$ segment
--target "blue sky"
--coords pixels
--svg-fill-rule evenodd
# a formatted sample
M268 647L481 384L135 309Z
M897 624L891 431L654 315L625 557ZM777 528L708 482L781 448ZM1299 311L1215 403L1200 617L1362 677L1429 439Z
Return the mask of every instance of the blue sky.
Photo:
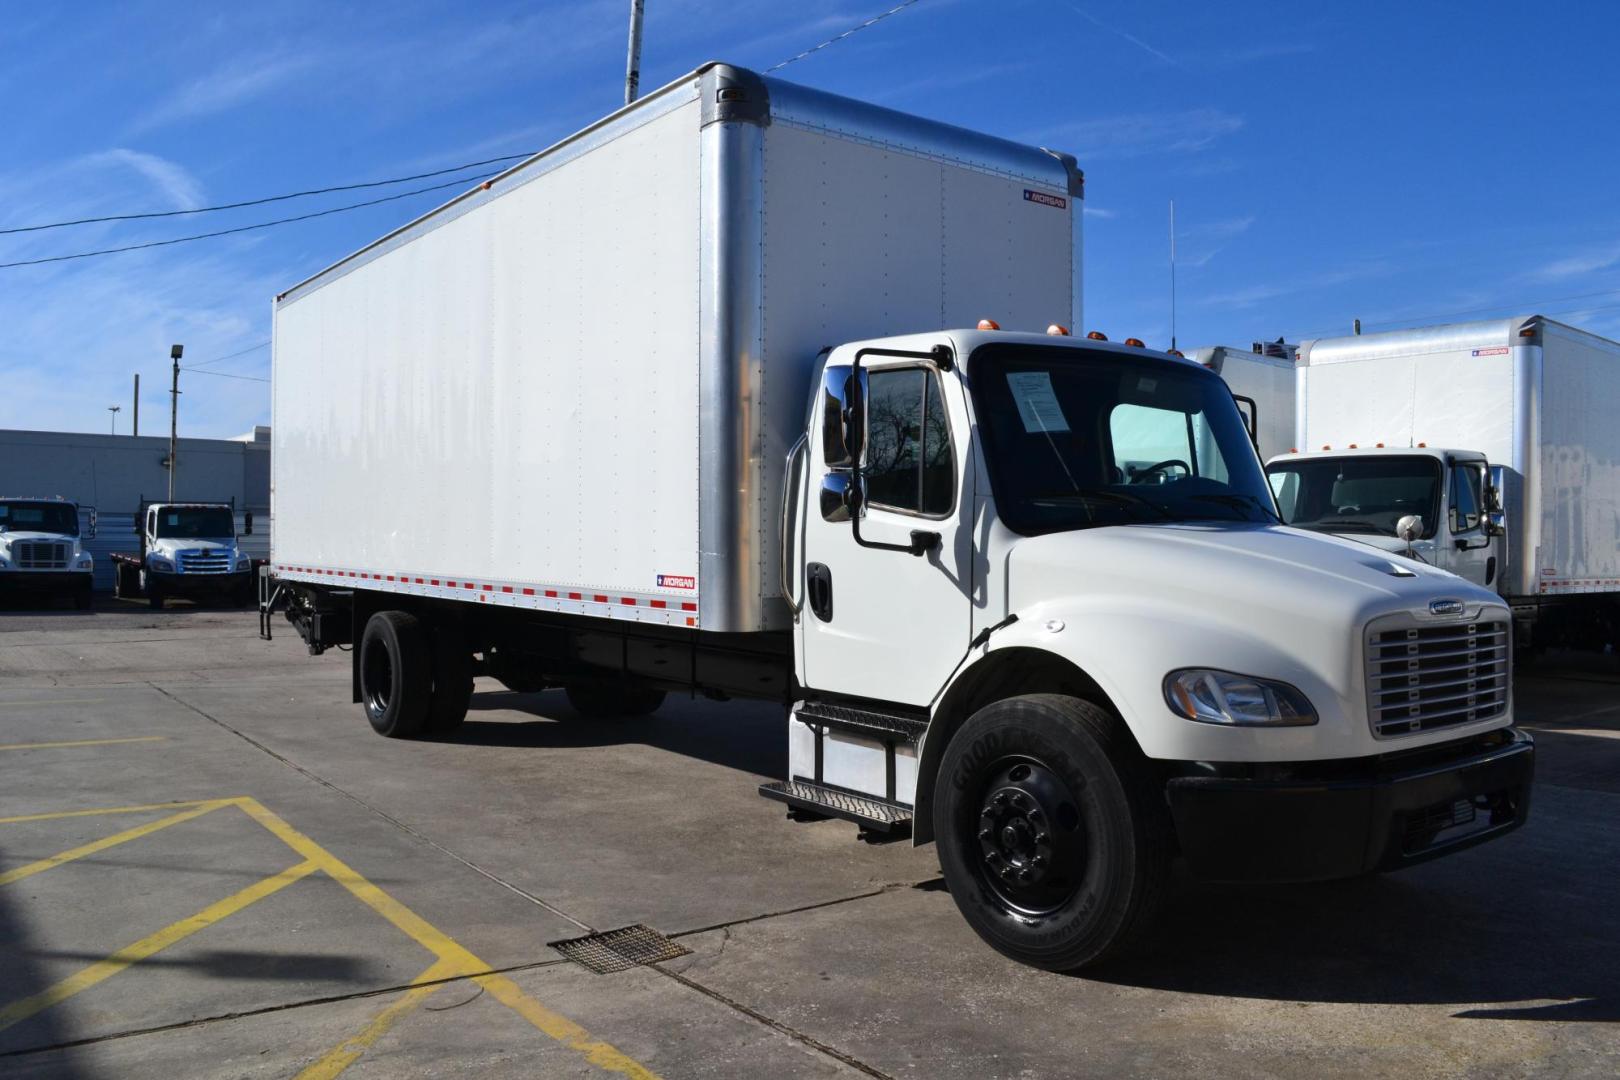
M1345 333L1357 316L1371 329L1538 311L1620 338L1620 5L1601 3L1342 4L925 0L779 73L783 78L1076 154L1087 172L1086 327L1168 345L1167 201L1177 203L1179 267L1178 342L1183 346ZM626 1L559 3L444 2L223 4L170 2L14 5L0 24L0 228L100 214L177 209L421 171L546 145L615 108L621 98ZM78 262L0 270L0 427L107 431L107 405L123 404L119 430L128 432L131 372L143 373L143 431L156 434L165 422L168 344L185 342L188 362L203 362L267 341L272 294L446 198L442 192L263 232ZM809 4L647 0L643 86L656 86L711 58L766 68L890 6L893 0ZM211 215L0 236L0 261L41 257L230 227L367 198L353 193ZM267 348L208 366L247 379L183 375L182 431L230 436L268 418Z

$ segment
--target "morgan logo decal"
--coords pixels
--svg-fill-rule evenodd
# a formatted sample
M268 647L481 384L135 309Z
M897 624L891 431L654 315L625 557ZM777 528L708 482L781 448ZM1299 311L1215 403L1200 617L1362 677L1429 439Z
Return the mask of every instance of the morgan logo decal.
M1024 200L1030 202L1059 209L1065 209L1068 201L1063 197L1050 194L1030 189L1024 189L1023 194Z
M1511 351L1506 347L1495 347L1497 348L1475 349L1471 351L1471 355L1475 357L1487 356L1506 355Z
M657 579L657 586L664 588L670 588L692 590L696 588L696 582L694 576L684 575L678 575L658 574Z
M1439 616L1461 615L1465 609L1462 601L1457 599L1438 599L1430 602L1428 606L1431 614Z

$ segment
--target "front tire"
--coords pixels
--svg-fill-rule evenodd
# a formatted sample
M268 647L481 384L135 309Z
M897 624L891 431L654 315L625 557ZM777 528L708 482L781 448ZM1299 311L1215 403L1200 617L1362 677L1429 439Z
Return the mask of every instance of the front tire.
M1161 900L1172 854L1168 816L1155 799L1138 751L1117 716L1086 701L1058 695L1031 695L994 702L972 716L946 746L937 781L935 827L941 865L950 891L965 919L989 945L1016 961L1048 970L1073 970L1126 950L1150 925Z
M381 611L371 616L362 635L359 664L361 697L369 722L378 733L391 738L410 738L422 733L426 723L432 690L431 659L427 632L416 616L400 611Z

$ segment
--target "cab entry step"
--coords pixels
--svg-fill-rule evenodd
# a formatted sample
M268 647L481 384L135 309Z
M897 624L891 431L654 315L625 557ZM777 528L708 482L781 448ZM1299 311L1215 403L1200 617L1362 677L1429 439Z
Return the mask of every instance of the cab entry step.
M802 781L781 781L762 784L759 789L760 795L784 803L793 808L810 813L853 821L865 829L886 834L908 832L912 822L912 811L907 807Z

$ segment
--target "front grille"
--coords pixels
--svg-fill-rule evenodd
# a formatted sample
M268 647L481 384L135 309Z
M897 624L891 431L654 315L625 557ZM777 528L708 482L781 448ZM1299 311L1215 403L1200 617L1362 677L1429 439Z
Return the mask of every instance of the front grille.
M13 545L13 557L19 569L36 570L66 569L68 565L68 545L60 542L20 542Z
M1368 634L1367 655L1370 722L1376 737L1408 735L1493 718L1506 712L1509 694L1511 640L1507 619L1436 626L1373 630Z
M225 573L232 569L229 552L209 549L178 551L179 570L186 573Z

